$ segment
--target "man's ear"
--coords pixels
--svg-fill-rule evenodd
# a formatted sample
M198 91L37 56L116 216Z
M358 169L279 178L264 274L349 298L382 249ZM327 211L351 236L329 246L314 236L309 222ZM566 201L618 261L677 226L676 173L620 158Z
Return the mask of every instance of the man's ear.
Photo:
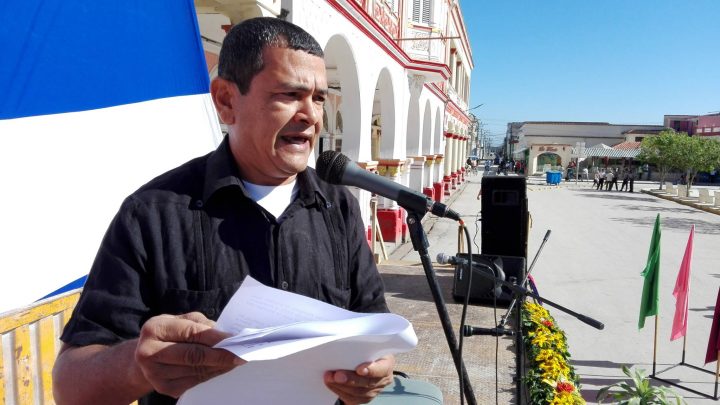
M217 111L222 122L227 125L233 125L235 120L233 110L233 99L235 94L238 90L234 83L223 78L217 77L211 83L211 95Z

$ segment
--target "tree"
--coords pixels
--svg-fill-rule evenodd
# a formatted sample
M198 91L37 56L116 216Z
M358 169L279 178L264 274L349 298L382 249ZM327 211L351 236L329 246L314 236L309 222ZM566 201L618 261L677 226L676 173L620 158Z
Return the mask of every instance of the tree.
M677 146L675 167L683 171L687 176L687 186L686 197L689 196L691 187L698 173L702 171L708 172L720 166L720 143L713 139L698 136L688 137L687 136L679 141Z
M686 133L682 132L679 133L671 129L660 132L657 136L644 138L640 146L641 151L637 158L641 160L655 165L660 173L660 189L669 171L677 166L678 154L678 146L682 141L682 139L688 137Z

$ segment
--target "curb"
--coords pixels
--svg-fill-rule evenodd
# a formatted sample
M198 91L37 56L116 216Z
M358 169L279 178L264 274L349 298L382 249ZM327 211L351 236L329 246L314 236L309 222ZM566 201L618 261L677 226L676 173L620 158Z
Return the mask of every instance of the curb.
M667 194L663 191L657 190L644 189L640 192L647 194L666 200L675 202L679 204L695 208L713 214L720 215L720 209L713 206L701 204L695 200L685 199Z

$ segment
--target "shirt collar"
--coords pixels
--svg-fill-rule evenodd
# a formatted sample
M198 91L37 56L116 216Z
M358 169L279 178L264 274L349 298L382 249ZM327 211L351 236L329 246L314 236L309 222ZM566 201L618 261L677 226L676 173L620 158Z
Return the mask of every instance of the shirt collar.
M207 202L215 192L226 187L239 187L244 196L249 197L242 183L239 171L229 146L228 136L226 136L216 150L210 154L207 162L204 186L203 191L203 201ZM298 199L305 205L309 205L317 201L316 196L319 200L324 205L328 198L321 188L319 183L319 179L313 169L308 167L306 170L298 174L297 181L299 186Z

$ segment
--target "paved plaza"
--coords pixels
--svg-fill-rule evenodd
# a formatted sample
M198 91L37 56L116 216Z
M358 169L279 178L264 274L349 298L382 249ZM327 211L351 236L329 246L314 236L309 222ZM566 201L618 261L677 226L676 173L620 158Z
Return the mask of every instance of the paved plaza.
M528 183L529 210L532 218L528 249L528 262L532 260L547 230L553 231L532 272L541 295L563 306L605 323L605 330L597 330L550 306L550 311L567 335L572 362L582 379L582 392L588 403L593 403L598 389L624 378L620 366L625 365L652 370L655 317L648 317L644 329L638 330L638 316L643 280L640 274L646 263L655 215L660 214L662 227L660 283L660 313L658 324L656 373L663 378L708 394L713 395L715 363L703 365L716 298L720 284L720 215L673 202L642 191L657 188L657 183L635 182L635 193L612 191L598 191L590 187L591 182L564 182L558 186L547 186L542 178L529 178ZM433 382L442 389L447 404L457 403L457 386L446 342L429 295L419 301L393 293L407 287L398 275L416 265L413 289L418 294L429 294L417 253L406 243L394 248L391 259L404 266L380 266L389 284L389 302L392 309L420 322L417 329L421 344L414 352L399 358L399 366L414 367L410 374ZM690 287L690 310L685 362L711 371L706 374L677 364L682 360L683 340L669 341L675 302L672 292L692 223L696 228ZM495 403L495 363L496 341L491 337L472 337L465 340L474 346L465 360L479 403ZM471 176L450 201L452 208L461 214L472 234L477 233L475 253L480 245L479 221L480 203L476 198L482 176ZM498 340L498 403L517 403L512 378L514 374L514 346L510 337ZM457 250L457 224L445 219L426 218L424 226L428 234L431 258L440 252L455 254ZM474 306L470 311L475 326L491 326L506 311ZM452 269L440 268L438 272L453 317L457 313L449 291L452 280ZM717 403L690 392L675 388L691 404ZM427 363L428 358L447 367L442 372ZM413 304L426 304L419 313ZM460 318L453 318L456 330Z

